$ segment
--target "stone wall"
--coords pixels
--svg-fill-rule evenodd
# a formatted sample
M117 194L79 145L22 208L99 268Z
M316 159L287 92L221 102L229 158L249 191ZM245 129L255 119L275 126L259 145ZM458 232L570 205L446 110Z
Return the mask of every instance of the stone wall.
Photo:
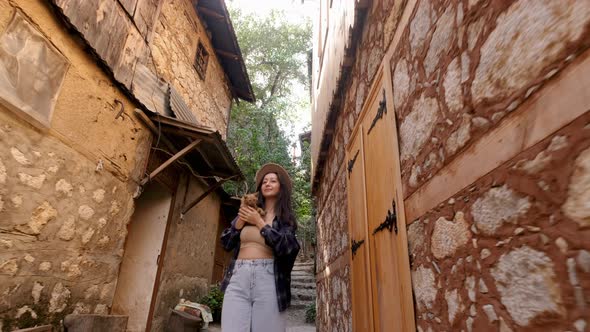
M487 1L470 1L467 6L460 2L434 4L428 1L419 1L391 59L394 94L394 104L398 118L404 194L406 198L459 154L473 141L500 124L506 115L516 110L590 45L589 17L590 4L583 1L569 1L556 3L534 2L536 3L502 1L492 4ZM545 29L551 25L551 32Z
M347 310L335 315L330 308L339 307L332 295L338 293L350 300L349 286L342 291L335 278L349 269L347 254L349 243L346 210L345 150L377 68L384 63L390 64L399 139L403 190L409 222L408 231L417 320L419 331L464 330L532 330L540 328L583 331L587 322L587 303L590 289L587 258L590 247L587 225L587 169L589 108L569 112L576 121L565 121L554 131L545 132L539 142L509 141L515 132L540 133L545 126L535 121L532 108L543 109L536 101L542 95L544 101L560 100L560 80L589 67L580 65L589 58L590 8L587 1L433 1L419 0L400 4L385 1L376 5L385 7L369 10L357 46L353 67L347 80L324 170L315 195L318 211L318 327L327 331L352 317ZM447 181L478 166L473 160L467 162L483 138L501 134L507 137L481 155L497 161L490 170L449 195L436 195L436 180L446 176ZM426 192L435 205L423 211L415 208ZM503 159L502 145L519 144L516 155ZM543 121L558 123L559 111L553 110ZM590 103L585 94L565 108L580 108L577 102ZM511 132L495 130L503 126L515 129Z
M369 89L370 84L384 56L386 47L393 40L394 32L404 6L403 2L390 0L374 3L374 7L368 10L366 21L360 39L356 58L346 85L342 109L336 120L333 140L328 151L325 168L315 197L318 210L317 225L317 241L316 258L318 278L318 330L323 331L348 331L352 330L351 295L350 286L343 287L339 285L350 285L350 266L348 260L348 252L350 248L350 238L348 232L348 225L345 150Z
M412 266L412 277L417 307L418 324L423 331L456 330L477 331L494 327L503 331L523 329L570 330L581 331L587 320L587 304L590 294L590 231L587 227L587 182L590 172L590 113L586 113L569 125L499 167L424 215L408 227L408 237Z
M0 31L4 32L16 10L20 10L45 40L60 53L68 64L67 71L58 92L52 117L47 128L32 125L22 118L16 110L0 105L0 331L33 326L40 323L58 324L65 315L71 313L110 313L129 223L134 207L133 195L146 167L152 135L131 113L136 107L97 63L80 40L70 32L46 1L0 0ZM152 63L181 93L199 120L225 134L231 100L225 75L211 48L206 32L198 21L189 1L165 1L152 42ZM164 309L172 306L182 297L196 299L206 291L211 277L220 203L217 195L213 194L191 211L183 222L175 222L171 225L159 296L162 304L157 310L155 324L162 324ZM201 81L192 67L197 39L201 39L210 52L209 66L205 82ZM189 199L204 191L204 183L192 179ZM115 99L123 104L124 112L117 118L120 106ZM179 29L172 34L168 29Z
M56 323L68 313L108 313L113 297L126 234L126 225L133 211L133 193L146 159L149 146L149 132L140 126L129 113L124 113L122 118L115 119L118 109L114 99L121 100L127 111L135 107L111 82L109 78L57 20L48 5L41 1L0 1L0 31L4 31L18 6L39 31L68 60L69 67L58 95L49 130L40 130L17 117L14 113L0 104L0 330L7 331L12 328L30 326L39 323Z
M149 46L157 74L175 87L198 120L200 124L214 128L220 132L222 137L226 138L231 102L231 93L228 88L229 82L217 57L209 38L208 34L193 8L192 1L185 0L179 1L167 0L163 2L161 11L152 41ZM205 80L200 79L194 66L197 47L199 40L210 54Z

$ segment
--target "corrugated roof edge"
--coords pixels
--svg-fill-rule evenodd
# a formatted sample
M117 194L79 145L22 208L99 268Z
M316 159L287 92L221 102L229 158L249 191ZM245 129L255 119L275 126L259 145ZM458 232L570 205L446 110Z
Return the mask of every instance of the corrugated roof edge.
M168 124L174 126L179 126L185 129L193 131L209 137L217 142L223 151L226 156L228 160L236 170L238 177L237 181L246 179L233 156L229 148L226 143L223 139L221 134L216 130L210 127L198 125L176 118L171 117L154 112L148 111L147 114L153 121Z
M193 7L202 20L206 22L208 27L212 34L212 41L214 45L223 41L225 36L231 41L231 45L223 45L231 48L228 52L236 55L237 59L231 60L219 54L217 49L215 50L222 65L230 80L231 89L233 90L234 95L248 102L255 102L255 97L240 47L224 0L192 0ZM198 7L208 9L213 11L219 15L223 16L223 27L218 27L215 21L221 19L212 15L201 15L202 10L200 11ZM230 67L233 67L227 63L230 61L236 61L240 69L238 73ZM238 82L239 86L234 86L234 82Z

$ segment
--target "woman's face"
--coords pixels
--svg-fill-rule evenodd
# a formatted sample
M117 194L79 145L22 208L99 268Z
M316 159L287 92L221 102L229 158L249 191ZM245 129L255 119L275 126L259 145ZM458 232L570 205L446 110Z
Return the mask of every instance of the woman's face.
M261 190L263 197L267 198L276 197L278 196L280 189L280 183L278 177L276 173L267 173L263 178L261 186Z

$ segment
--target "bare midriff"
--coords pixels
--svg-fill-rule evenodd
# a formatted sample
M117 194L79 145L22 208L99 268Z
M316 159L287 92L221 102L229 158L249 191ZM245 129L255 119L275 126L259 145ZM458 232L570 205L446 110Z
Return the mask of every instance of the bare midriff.
M271 248L267 246L264 239L260 233L260 231L257 226L243 226L240 236L240 243L241 241L239 256L238 254L238 259L264 259L273 258L273 253Z

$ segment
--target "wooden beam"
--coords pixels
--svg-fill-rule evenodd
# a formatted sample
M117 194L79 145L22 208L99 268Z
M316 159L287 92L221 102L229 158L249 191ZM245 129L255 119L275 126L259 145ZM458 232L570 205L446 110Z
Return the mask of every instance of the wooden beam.
M181 219L183 219L184 215L200 202L202 200L208 196L211 193L219 188L224 183L238 176L239 175L233 175L233 176L223 179L222 179L209 187L206 191L190 203L186 205L183 209L181 213Z
M163 163L140 182L141 187L144 185L156 176L161 172L167 167L177 160L185 155L196 147L201 141L199 138L193 141L180 151Z
M569 65L555 78L504 120L499 125L488 132L442 169L432 178L406 199L404 203L406 208L406 223L410 224L435 207L482 177L536 144L584 114L590 110L590 52L586 51L576 62Z
M148 127L153 134L157 137L170 149L172 153L176 153L178 151L169 139L163 135L161 130L159 130L156 126L142 110L136 108L135 111L136 116Z
M240 57L236 54L226 51L219 49L216 48L215 51L217 54L223 57L228 58L234 60L238 60L239 58Z
M211 17L217 19L224 19L225 17L224 15L220 14L215 11L205 7L201 6L197 6L197 11L202 14L206 16Z
M248 91L238 88L233 85L230 87L236 92L242 95L249 96L251 95ZM252 97L253 98L254 98L253 94Z

